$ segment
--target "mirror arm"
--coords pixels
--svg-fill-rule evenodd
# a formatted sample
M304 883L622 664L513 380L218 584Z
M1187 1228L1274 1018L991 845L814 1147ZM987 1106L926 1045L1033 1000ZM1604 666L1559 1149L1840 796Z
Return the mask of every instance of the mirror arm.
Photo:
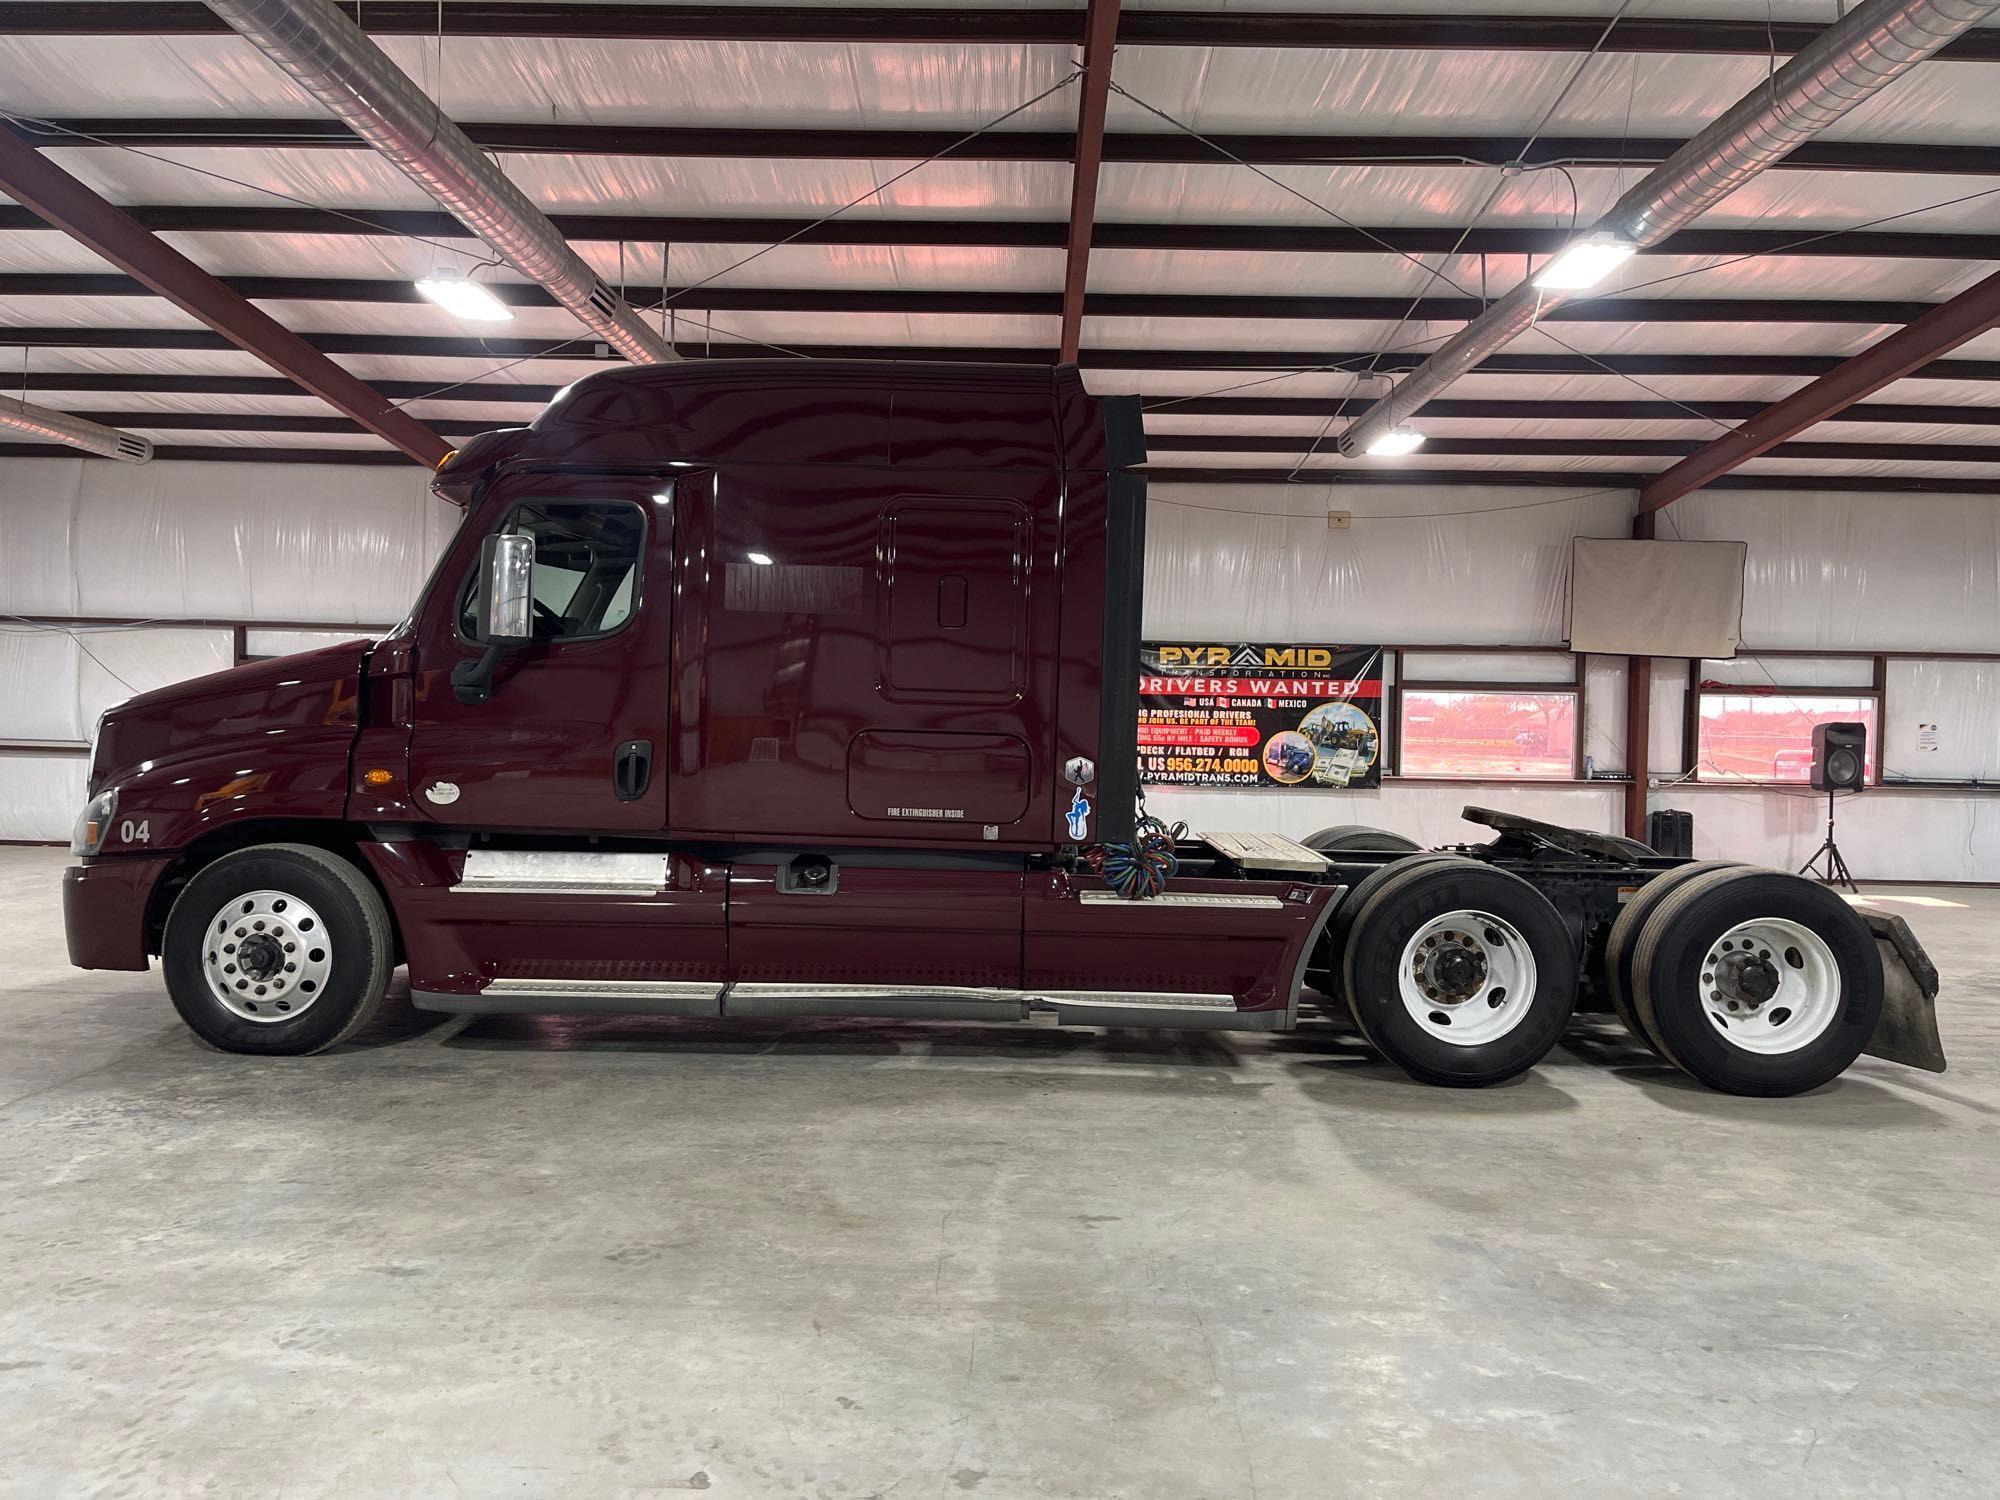
M488 644L479 658L471 660L461 660L453 666L450 676L454 695L459 703L472 706L483 705L491 700L494 675L501 657L509 648L503 644Z

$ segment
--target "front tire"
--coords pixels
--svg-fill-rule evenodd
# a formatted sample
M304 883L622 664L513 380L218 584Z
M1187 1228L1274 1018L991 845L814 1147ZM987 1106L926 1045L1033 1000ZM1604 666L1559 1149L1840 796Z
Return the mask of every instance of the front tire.
M1542 1060L1561 1038L1576 1004L1578 979L1575 948L1561 916L1541 893L1517 876L1464 858L1411 860L1391 869L1355 913L1343 959L1344 990L1355 1023L1370 1042L1412 1077L1426 1083L1461 1087L1487 1086L1517 1076Z
M324 850L301 844L267 844L228 854L198 872L178 894L166 923L161 961L169 994L182 1019L199 1037L222 1050L261 1055L305 1055L336 1046L368 1023L383 999L395 962L390 916L380 894L353 865Z

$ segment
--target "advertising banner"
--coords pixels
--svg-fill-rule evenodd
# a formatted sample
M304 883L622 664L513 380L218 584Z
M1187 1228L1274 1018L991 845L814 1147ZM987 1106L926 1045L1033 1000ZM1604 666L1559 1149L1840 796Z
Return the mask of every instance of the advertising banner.
M1138 746L1143 783L1203 787L1269 787L1376 788L1381 776L1382 647L1287 643L1146 643L1142 644Z

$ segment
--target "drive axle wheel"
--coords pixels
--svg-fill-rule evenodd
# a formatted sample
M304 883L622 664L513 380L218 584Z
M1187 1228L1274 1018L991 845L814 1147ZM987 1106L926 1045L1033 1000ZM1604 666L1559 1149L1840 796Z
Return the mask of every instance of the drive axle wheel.
M1326 927L1307 973L1308 980L1322 995L1344 1001L1343 956L1355 916L1379 887L1392 876L1420 861L1432 862L1465 858L1457 855L1437 853L1419 853L1381 866L1357 882L1344 898Z
M1632 959L1634 1010L1670 1061L1713 1089L1742 1094L1783 1097L1819 1087L1847 1069L1867 1044L1881 1015L1884 991L1880 954L1866 924L1844 902L1814 882L1775 872L1738 868L1711 871L1680 884L1645 920Z
M292 1056L319 1051L344 1041L372 1017L386 990L394 960L389 918L380 894L351 864L312 846L271 843L227 855L197 873L174 902L165 930L162 963L169 994L183 1019L201 1038L226 1051Z
M1640 930L1653 910L1672 892L1687 881L1718 870L1745 868L1735 861L1706 861L1679 866L1659 875L1638 890L1622 908L1607 938L1604 957L1604 977L1614 1011L1629 1033L1654 1053L1664 1055L1657 1041L1648 1034L1633 1007L1632 958Z
M1565 924L1548 900L1518 876L1466 858L1448 857L1410 861L1390 869L1357 910L1346 943L1342 972L1350 1010L1367 1040L1419 1081L1451 1086L1480 1086L1504 1081L1535 1065L1556 1045L1574 1009L1578 981L1574 946Z

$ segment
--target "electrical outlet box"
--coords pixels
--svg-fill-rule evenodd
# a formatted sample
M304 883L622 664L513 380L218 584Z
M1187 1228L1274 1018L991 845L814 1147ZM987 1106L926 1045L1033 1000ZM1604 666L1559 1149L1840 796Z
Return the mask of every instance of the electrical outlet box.
M1351 513L1344 511L1330 511L1327 516L1327 522L1329 530L1345 530L1350 528L1351 520Z

